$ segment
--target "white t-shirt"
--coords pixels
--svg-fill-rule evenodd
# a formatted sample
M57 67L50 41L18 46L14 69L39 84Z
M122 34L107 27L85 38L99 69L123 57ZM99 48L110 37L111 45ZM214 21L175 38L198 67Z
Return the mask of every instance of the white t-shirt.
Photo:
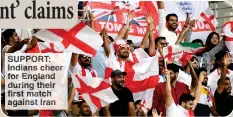
M220 79L221 71L220 69L216 69L216 70L209 74L208 77L208 81L207 85L210 86L212 94L214 95L214 94L216 90L218 85L217 84L218 80ZM229 77L231 82L231 86L233 86L233 71L232 71L228 69L227 76L228 77ZM232 96L233 94L233 89L232 87L231 94Z
M166 117L189 117L189 115L188 110L187 110L179 105L176 105L174 102L174 100L170 107L166 107Z
M159 18L159 26L158 30L159 32L159 36L165 37L167 42L170 44L168 45L175 45L176 40L177 42L178 36L177 34L173 32L168 30L166 26L166 14L164 9L160 9L158 10Z
M202 86L200 98L198 102L199 104L208 105L209 107L213 106L212 103L212 98L208 96L208 92L210 91L209 87L203 86Z

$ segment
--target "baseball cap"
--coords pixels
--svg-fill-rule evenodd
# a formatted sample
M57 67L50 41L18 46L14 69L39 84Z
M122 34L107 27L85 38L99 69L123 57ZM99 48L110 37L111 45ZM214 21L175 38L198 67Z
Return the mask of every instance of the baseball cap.
M126 76L128 74L125 72L123 72L119 70L114 70L113 72L112 70L111 77L122 75Z

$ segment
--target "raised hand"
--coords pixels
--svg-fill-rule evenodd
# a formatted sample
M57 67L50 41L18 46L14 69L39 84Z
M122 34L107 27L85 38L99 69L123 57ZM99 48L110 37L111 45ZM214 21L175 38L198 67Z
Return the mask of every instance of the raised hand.
M202 71L199 76L199 81L202 82L207 75L206 72Z
M224 62L223 60L224 66L229 66L230 65L232 61L231 60L231 56L228 52L224 57Z
M94 21L94 15L92 13L91 14L89 10L88 13L88 14L90 21Z
M170 71L169 73L168 69L165 69L164 73L166 80L166 81L170 82Z
M152 24L148 24L148 29L149 31L153 31L154 27L154 25Z
M158 110L154 109L152 111L152 116L155 117L161 117L162 113L162 112L158 115L157 111Z
M186 20L184 26L187 27L189 26L190 20L189 14L187 12Z
M135 17L135 14L134 13L130 13L129 11L128 16L128 23L132 21L131 20Z
M146 19L148 24L150 24L154 23L154 20L151 14L149 14L151 13L147 14Z

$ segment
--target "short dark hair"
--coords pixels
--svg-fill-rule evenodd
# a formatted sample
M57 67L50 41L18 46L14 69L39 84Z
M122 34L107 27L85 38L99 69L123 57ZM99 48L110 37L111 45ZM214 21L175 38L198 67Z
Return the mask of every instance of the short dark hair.
M182 103L182 102L186 102L185 103L189 101L192 101L196 98L192 96L192 95L188 93L184 93L180 96L179 101L179 105L183 104Z
M114 40L112 36L108 36L109 39L112 43Z
M168 14L166 17L166 21L168 22L170 17L172 17L172 16L177 18L178 21L178 16L174 13L170 13L172 14Z
M207 72L207 69L203 67L199 68L196 70L197 77L198 76L199 76L201 72L204 72L202 71Z
M204 44L202 40L200 39L195 39L190 43L201 43L201 46L204 47Z
M129 45L133 44L133 41L131 40L127 40L127 44Z
M8 44L10 40L9 40L11 36L12 38L13 34L16 30L14 29L7 29L2 33L5 40L7 44Z
M228 78L227 76L225 80L230 80L229 76ZM220 78L217 83L218 86L220 82Z
M166 40L166 38L164 37L157 37L154 41L156 45L160 40Z
M218 61L224 57L228 52L224 50L223 50L219 51L219 52L215 54L216 61Z
M141 100L137 100L134 104L136 106L138 104L140 104Z
M175 73L179 73L179 68L181 67L173 63L169 63L171 64L167 64L167 69L170 70L171 70Z
M78 107L80 108L82 104L86 102L85 100L82 100L78 102Z

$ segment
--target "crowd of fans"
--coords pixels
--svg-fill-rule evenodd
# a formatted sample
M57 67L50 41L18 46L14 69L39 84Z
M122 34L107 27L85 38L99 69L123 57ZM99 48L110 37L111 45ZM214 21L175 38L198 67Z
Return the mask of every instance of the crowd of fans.
M128 20L118 33L117 37L110 37L105 29L103 29L100 34L103 39L103 45L97 52L96 56L92 57L86 55L73 53L72 56L70 66L70 71L74 73L89 77L105 77L106 62L115 60L120 63L120 68L111 72L111 86L114 93L119 99L119 100L98 110L96 113L92 113L90 108L86 101L79 97L71 81L69 84L68 110L58 111L53 111L53 116L55 116L57 112L61 116L142 116L146 116L161 117L159 116L176 117L205 116L227 116L232 112L233 108L232 84L233 74L232 58L225 44L225 38L220 39L218 32L211 32L204 43L201 39L191 39L192 26L194 26L195 20L191 21L188 17L180 34L175 33L178 26L178 16L175 14L165 14L163 2L159 1L158 4L159 26L158 28L159 36L155 38L153 30L155 28L154 24L154 20L151 15L147 15L147 21L148 27L139 47L135 47L133 41L128 38L130 23L134 14L128 13ZM178 45L182 42L195 43L205 48L200 52L192 56L185 66L180 66L164 58L158 61L159 63L159 83L154 90L152 107L146 114L141 108L141 100L134 100L132 92L126 87L124 87L126 74L125 70L125 66L131 62L136 62L140 61L140 54L135 54L144 50L150 57L158 55L163 57L163 49L170 45ZM2 58L2 74L1 87L3 88L1 101L2 103L2 109L5 114L9 116L39 116L39 110L5 110L5 99L4 88L5 84L4 75L5 73L4 66L5 53L24 52L35 47L37 43L44 42L34 36L30 42L28 38L21 41L17 41L18 35L14 29L6 29L2 34L1 40ZM187 74L191 80L191 84L188 84L179 80L179 74L182 72ZM93 15L89 13L89 20L87 23L90 27L94 29L94 19ZM39 29L34 29L35 34Z

